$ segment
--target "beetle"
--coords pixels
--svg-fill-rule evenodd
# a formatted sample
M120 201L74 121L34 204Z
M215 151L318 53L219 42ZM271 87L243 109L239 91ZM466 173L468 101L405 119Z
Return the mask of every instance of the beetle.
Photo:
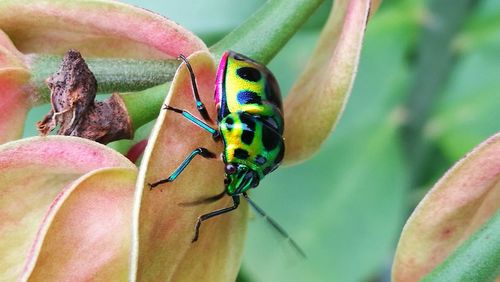
M178 57L185 63L190 75L193 93L197 109L204 121L196 117L187 111L167 105L163 108L182 115L188 120L211 134L214 140L223 142L222 160L225 164L225 192L207 199L200 202L208 202L217 200L226 195L232 197L233 205L199 216L195 226L195 233L192 243L198 239L200 227L203 221L237 209L240 203L240 195L283 236L288 239L291 244L300 254L304 256L303 252L278 223L271 218L249 198L247 191L258 186L261 180L279 166L283 158L285 148L283 136L284 124L282 100L278 84L274 76L267 67L241 54L231 51L225 51L221 57L216 76L214 100L217 112L217 129L211 127L208 123L211 119L199 96L194 72L189 62L183 54ZM151 189L161 184L174 181L192 160L195 156L199 155L205 158L215 158L215 154L203 147L199 147L191 152L175 171L167 178L148 184Z

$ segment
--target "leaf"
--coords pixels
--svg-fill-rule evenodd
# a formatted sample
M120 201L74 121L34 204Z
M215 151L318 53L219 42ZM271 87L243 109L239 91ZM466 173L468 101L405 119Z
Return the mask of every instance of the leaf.
M28 94L27 96L24 90L29 79L29 74L26 70L18 69L4 70L0 69L0 139L0 144L16 139L22 136L24 122L28 111L31 106Z
M129 270L129 258L131 242L130 232L132 207L137 168L108 168L92 171L76 180L59 194L51 206L45 217L38 233L34 248L39 248L38 256L29 261L23 277L35 281L49 280L54 281L87 281L91 280L112 281L125 281ZM34 267L31 272L30 266Z
M500 201L500 134L496 134L478 146L447 172L425 196L408 220L403 230L397 249L392 273L394 281L417 281L441 263L459 246L465 241L498 210Z
M38 137L7 143L0 146L0 205L0 250L3 255L0 259L0 280L14 280L18 278L41 223L48 209L56 197L64 187L80 176L93 170L105 167L135 167L126 158L106 147L83 139L70 137L53 136L42 138Z
M18 51L12 42L6 34L0 29L0 69L26 69L23 60L23 54Z
M31 105L30 99L26 92L26 86L30 77L27 69L22 60L22 56L12 43L6 34L0 30L0 120L0 144L19 138L21 136L23 127L27 112Z
M89 0L69 1L59 0L51 1L47 0L37 1L35 6L31 0L8 0L0 2L0 28L9 35L14 43L21 52L30 53L63 54L69 49L76 48L86 57L112 57L146 59L160 59L177 58L180 49L186 56L197 50L206 50L204 43L192 33L170 20L146 10L118 2L106 0Z
M219 156L222 148L220 143L215 143L209 134L191 123L178 113L162 110L151 134L141 164L136 191L134 207L132 263L132 275L129 280L165 280L176 281L180 279L190 281L230 281L235 279L239 269L246 226L247 208L244 203L235 211L207 221L202 224L199 241L191 243L194 233L194 225L198 216L219 208L232 206L231 197L225 197L218 202L185 207L179 204L192 202L221 193L224 189L223 182L224 171L222 162L216 159L208 160L198 156L193 160L182 174L173 182L161 185L150 191L146 184L168 177L196 147L205 147ZM198 52L188 58L195 72L201 99L205 104L212 118L216 117L213 100L215 72L214 60L207 52ZM191 88L191 81L185 65L182 64L175 77L165 103L176 108L185 109L198 116Z
M474 234L440 265L433 270L430 274L424 277L423 281L491 281L498 280L500 275L500 235L500 212L497 211L485 225Z
M311 59L285 101L285 138L286 142L285 163L295 163L307 159L317 150L333 129L343 110L351 90L356 72L370 6L370 0L357 1L353 0L340 0L334 2L331 15L323 30L318 43Z

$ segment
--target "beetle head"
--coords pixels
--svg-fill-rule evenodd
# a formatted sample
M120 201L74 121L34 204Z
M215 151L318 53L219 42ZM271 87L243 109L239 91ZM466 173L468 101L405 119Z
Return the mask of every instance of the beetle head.
M260 180L258 174L247 166L243 164L229 163L225 165L225 180L226 190L229 195L238 195L243 193L250 189L258 186Z

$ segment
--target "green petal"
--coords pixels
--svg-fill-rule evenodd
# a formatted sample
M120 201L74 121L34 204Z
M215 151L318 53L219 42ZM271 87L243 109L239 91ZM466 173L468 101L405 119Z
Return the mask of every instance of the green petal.
M8 143L0 146L0 192L2 196L0 200L0 254L0 280L12 281L17 279L20 275L43 218L56 197L64 187L80 176L93 170L105 167L135 167L125 157L102 145L84 139L71 137L52 136L43 138L37 137ZM37 250L33 250L30 256L36 257Z
M192 202L221 193L224 189L223 180L224 172L223 163L219 160L196 157L179 177L173 182L161 185L150 191L146 184L168 177L195 147L205 147L219 155L222 149L221 142L215 143L210 134L192 124L181 115L170 111L162 110L152 132L142 160L136 189L133 228L132 271L130 280L173 281L234 281L240 266L247 216L247 206L243 203L238 210L207 221L202 224L199 241L191 243L194 233L194 226L198 216L233 204L229 196L213 203L190 206L182 206L179 204ZM212 118L216 117L213 101L215 70L214 60L207 51L194 54L188 58L196 74L200 96ZM165 103L198 115L193 98L190 78L184 63L176 74Z
M322 32L317 46L310 61L299 79L293 87L285 102L285 120L286 124L285 135L286 144L285 163L293 163L302 161L310 157L330 134L342 112L350 92L356 72L370 5L370 0L339 0L334 3L331 15Z
M500 134L496 134L477 147L454 166L442 177L419 204L405 225L398 246L393 267L393 281L417 281L441 263L459 246L484 224L500 208Z

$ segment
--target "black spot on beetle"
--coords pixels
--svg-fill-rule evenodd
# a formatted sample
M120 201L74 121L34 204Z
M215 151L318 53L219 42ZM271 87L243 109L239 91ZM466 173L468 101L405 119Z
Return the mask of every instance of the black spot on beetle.
M270 151L276 148L280 142L281 142L282 138L278 133L268 126L264 125L263 127L262 125L262 140L264 147L267 151Z
M231 131L233 128L234 120L230 117L229 117L225 119L226 126L229 131Z
M276 80L272 74L268 74L266 78L265 90L266 98L271 104L275 105L278 109L283 110L282 103L281 93L278 84Z
M237 99L239 103L243 105L248 104L262 104L262 100L261 98L256 92L243 90L244 91L240 91L237 95Z
M241 141L246 144L249 145L251 145L252 142L254 137L254 131L244 130L241 136Z
M236 148L238 149L235 149L234 153L234 157L235 157L242 160L246 160L249 156L249 155L248 151L245 150L240 148Z
M247 114L243 113L239 116L241 122L243 126L243 131L241 137L241 141L246 144L249 145L252 143L255 135L256 123L254 119L250 116Z
M256 82L260 80L262 76L261 75L260 71L258 69L251 67L242 67L236 70L237 74L237 75L243 79L247 80L248 81Z

